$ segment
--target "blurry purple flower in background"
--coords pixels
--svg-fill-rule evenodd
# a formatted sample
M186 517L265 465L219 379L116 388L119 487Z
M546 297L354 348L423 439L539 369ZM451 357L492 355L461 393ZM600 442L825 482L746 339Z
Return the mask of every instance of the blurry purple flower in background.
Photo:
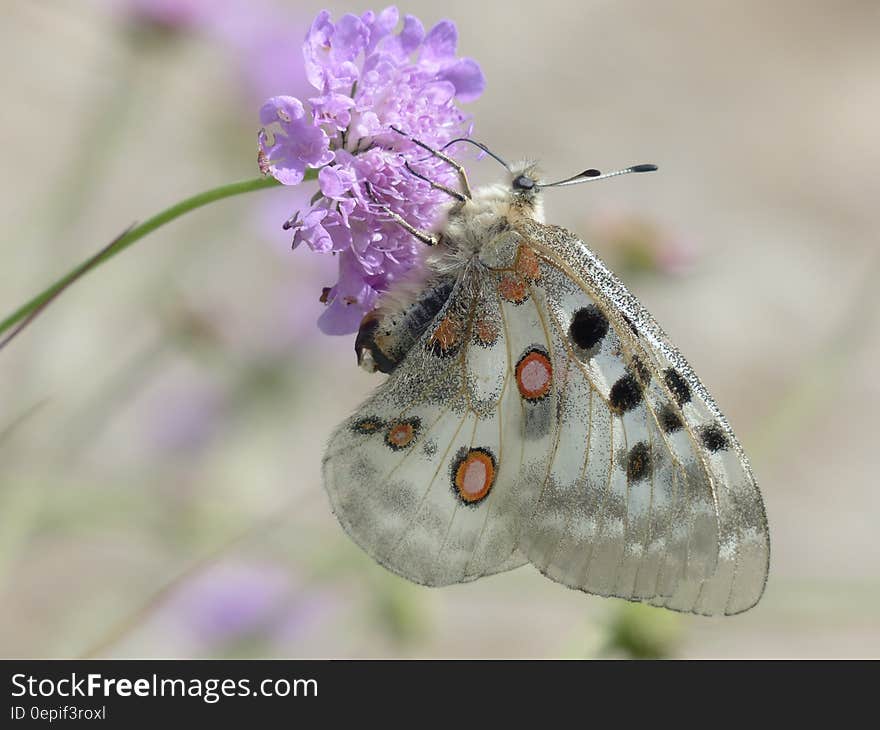
M113 4L118 6L129 15L130 19L138 23L150 24L167 31L186 31L199 27L207 21L211 14L210 4L204 0L116 0Z
M290 643L329 614L330 599L311 590L304 591L288 570L280 565L267 562L228 560L210 568L187 582L169 601L164 612L165 619L181 624L187 635L196 637L202 644L219 648L242 639L271 639L275 637Z
M304 243L317 252L338 254L338 281L321 299L329 305L317 322L326 334L346 334L356 330L361 319L393 281L407 275L417 264L421 245L378 206L366 188L415 227L429 229L448 196L406 170L403 155L418 172L433 181L452 186L457 177L448 164L430 156L391 128L396 127L437 149L468 133L467 118L455 102L477 99L484 87L485 80L476 62L456 57L457 31L453 23L444 20L426 33L419 20L407 15L398 34L399 11L392 6L377 14L345 15L335 25L323 10L312 24L303 47L307 79L320 93L308 99L312 112L301 114L305 106L292 96L273 96L261 108L260 169L287 185L298 184L307 168L321 168L318 181L320 193L307 212L295 214L286 225L294 231L293 247Z
M149 420L149 430L153 437L154 445L167 456L191 457L197 454L210 443L223 422L224 392L220 385L195 377L181 377L179 373L174 373L174 378L158 383L152 394L153 412Z
M241 88L248 98L258 102L273 94L305 91L308 84L303 66L290 60L298 53L301 44L299 28L306 29L308 21L276 0L104 0L126 21L137 27L153 28L167 33L199 35L217 42L231 51L241 77Z

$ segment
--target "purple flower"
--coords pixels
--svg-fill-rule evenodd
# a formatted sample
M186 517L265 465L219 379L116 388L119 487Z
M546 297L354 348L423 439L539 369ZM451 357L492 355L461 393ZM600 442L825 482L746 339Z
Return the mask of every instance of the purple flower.
M166 620L203 645L202 651L212 647L222 650L224 646L249 638L281 639L287 642L295 641L304 633L314 629L333 608L333 600L325 592L307 588L282 565L263 561L230 559L214 565L189 580L171 599L163 612Z
M306 166L319 167L331 162L334 156L329 150L329 140L322 130L314 125L311 119L307 119L303 104L295 97L279 96L266 101L260 112L260 121L264 125L259 137L261 160L261 172L268 173L286 185L295 185L302 181Z
M403 131L435 149L469 133L468 118L456 104L478 98L486 83L476 61L456 57L457 33L454 23L443 21L426 33L419 19L406 15L400 29L398 9L390 7L377 14L346 15L334 24L328 11L322 11L313 22L303 46L306 76L318 93L307 100L312 113L294 97L272 96L261 109L260 169L288 186L301 182L307 168L321 168L318 177L319 191L308 210L295 216L285 225L293 231L294 248L304 243L314 251L338 255L338 280L321 298L328 305L317 324L327 334L346 334L356 330L363 315L372 309L379 295L417 266L422 245L389 216L383 205L419 229L430 229L449 196L408 171L406 162L425 178L452 187L457 185L456 173L447 163L432 157L395 129Z

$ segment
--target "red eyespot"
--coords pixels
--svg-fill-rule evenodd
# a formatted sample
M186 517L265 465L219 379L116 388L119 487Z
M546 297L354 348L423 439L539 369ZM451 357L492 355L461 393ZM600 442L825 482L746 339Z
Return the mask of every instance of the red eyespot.
M518 389L524 398L531 401L536 401L545 397L549 392L552 385L552 375L553 371L552 364L547 354L537 349L532 349L525 353L517 364L515 372Z
M394 450L400 450L409 446L415 438L418 432L420 425L419 419L412 418L407 420L392 422L389 426L385 436L385 441L388 446Z
M480 448L475 448L462 453L453 465L453 484L459 496L465 503L474 504L486 497L494 483L496 472L496 465L494 457L488 449Z

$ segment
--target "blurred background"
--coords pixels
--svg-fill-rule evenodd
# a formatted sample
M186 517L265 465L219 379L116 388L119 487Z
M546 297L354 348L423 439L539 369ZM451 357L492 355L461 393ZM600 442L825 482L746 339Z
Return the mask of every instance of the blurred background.
M692 617L571 592L526 568L461 586L430 590L406 583L377 566L349 541L331 513L320 483L320 457L325 438L379 380L356 369L352 337L332 338L317 332L321 287L335 282L334 261L304 249L292 252L281 224L314 190L269 190L206 207L162 229L75 285L0 356L0 652L3 656L470 657L847 657L880 655L880 563L878 466L880 255L876 223L880 161L880 5L873 0L740 2L602 0L530 3L414 0L399 7L430 26L445 17L458 23L460 54L478 59L489 82L483 97L469 106L477 136L506 157L535 156L551 177L653 161L662 171L548 194L548 219L583 235L641 298L713 392L749 453L766 501L774 541L770 579L763 602L747 614L722 620ZM3 113L0 117L0 315L5 315L124 229L192 193L254 175L258 107L271 94L306 95L299 44L322 1L5 0L0 27ZM338 1L333 16L383 7ZM497 171L488 160L474 166L476 179L491 180Z

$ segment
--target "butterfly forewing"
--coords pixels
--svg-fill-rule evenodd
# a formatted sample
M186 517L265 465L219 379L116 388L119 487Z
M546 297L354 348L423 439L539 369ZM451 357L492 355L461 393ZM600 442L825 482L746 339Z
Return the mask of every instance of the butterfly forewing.
M666 560L673 510L684 510L679 486L684 478L664 447L644 401L641 382L647 374L635 368L623 351L620 339L599 308L572 279L555 266L544 263L541 279L533 284L535 300L541 302L551 323L560 381L559 440L551 474L521 546L537 567L559 582L594 593L632 598L651 598L664 589L659 580L660 568Z
M581 580L567 568L541 567L553 578L591 592L646 600L675 609L709 614L738 612L753 606L763 592L769 557L768 535L762 502L745 458L728 424L686 362L639 303L580 240L562 228L527 222L521 232L548 268L543 284L548 308L558 325L559 336L580 336L590 352L573 343L567 357L590 363L580 370L607 397L612 426L606 433L627 477L612 481L598 519L612 521L612 531L604 530L581 547L610 561L618 553L621 559L608 576L593 579L589 568ZM603 327L573 327L577 312L587 309L597 321L602 314L610 325L599 344L592 341ZM563 549L579 551L570 533L562 538ZM623 516L623 547L619 550L621 512ZM622 511L621 486L625 483L625 507Z

